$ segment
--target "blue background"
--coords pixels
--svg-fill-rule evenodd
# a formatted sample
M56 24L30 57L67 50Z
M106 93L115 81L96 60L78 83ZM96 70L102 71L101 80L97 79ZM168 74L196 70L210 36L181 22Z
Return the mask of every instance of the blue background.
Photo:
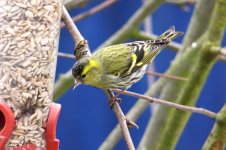
M74 92L71 87L58 101L62 106L62 108L57 128L57 136L60 140L60 150L88 150L97 149L115 126L117 122L116 118L112 110L108 107L104 93L100 90L90 86L80 85ZM82 34L89 42L90 48L94 50L120 28L132 15L141 5L141 1L121 0L110 7L78 23L77 26ZM217 62L213 68L197 103L197 107L203 107L215 112L218 112L225 102L226 96L226 80L224 80L226 75L226 64L222 62ZM182 135L176 148L176 150L197 150L201 148L213 125L214 121L203 115L193 114L190 119ZM189 11L187 12L183 11L179 6L171 4L165 4L153 13L153 31L155 34L159 34L166 30L170 26L174 25L178 31L186 31L192 13L193 7L189 5ZM169 51L163 51L155 60L155 67L157 72L164 72L169 66L175 56L175 52ZM148 108L136 123L141 127L137 130L132 128L131 133L135 146L138 146L140 140L150 116L150 111ZM59 51L73 54L74 44L72 39L66 29L61 30ZM69 70L75 62L75 60L58 57L56 80L58 79L60 74ZM124 96L120 96L123 100L121 106L125 114L136 102L135 98ZM141 81L133 86L130 90L140 93L144 93L147 88L147 77L144 77ZM85 11L93 7L103 1L95 0L87 5L86 7L70 11L70 14L73 16ZM127 149L123 138L115 148L116 149ZM181 42L183 37L176 39L177 42Z

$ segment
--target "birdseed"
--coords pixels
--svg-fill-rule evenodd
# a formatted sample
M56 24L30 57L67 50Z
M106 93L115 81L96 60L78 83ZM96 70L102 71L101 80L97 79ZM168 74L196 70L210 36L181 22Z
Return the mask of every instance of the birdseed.
M14 116L17 122L14 130L6 146L8 150L16 146L21 146L30 143L34 144L39 148L45 148L45 129L43 125L46 121L48 117L49 109L52 100L53 86L54 81L58 43L59 31L59 26L61 15L61 10L62 4L61 0L0 0L0 95L14 112Z

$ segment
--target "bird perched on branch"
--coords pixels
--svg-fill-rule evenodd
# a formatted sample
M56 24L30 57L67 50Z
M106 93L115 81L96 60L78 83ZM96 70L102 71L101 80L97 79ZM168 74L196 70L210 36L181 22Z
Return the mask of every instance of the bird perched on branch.
M83 58L77 61L73 66L72 73L75 79L75 84L81 83L93 86L104 89L120 89L125 90L129 88L133 84L140 80L144 74L148 64L157 56L162 49L166 47L166 45L174 39L182 34L182 32L176 32L174 27L170 27L169 29L162 34L155 40L142 41L138 41L127 43L115 45L99 49L92 56L87 58Z

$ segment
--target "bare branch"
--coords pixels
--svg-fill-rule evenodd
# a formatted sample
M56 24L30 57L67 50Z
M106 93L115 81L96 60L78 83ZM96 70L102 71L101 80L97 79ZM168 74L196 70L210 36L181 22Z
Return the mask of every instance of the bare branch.
M146 100L151 103L155 103L167 106L173 107L179 110L181 110L197 113L205 115L212 118L216 119L217 115L217 114L208 110L201 108L199 108L188 106L178 104L164 100L159 99L150 97L143 95L133 92L128 91L124 91L121 93L131 96L136 97L141 99ZM114 91L119 92L122 90L115 89Z
M182 77L173 75L165 74L160 73L151 71L146 71L146 74L150 75L155 76L161 77L173 80L186 81L187 81L187 78Z
M119 124L123 133L127 146L129 150L135 150L135 148L130 135L127 124L128 122L118 103L119 102L115 102L113 106L113 110L115 113L118 119ZM110 98L114 97L113 91L112 93L110 90L106 90L105 92L108 97L108 99L112 99Z
M77 22L90 16L110 6L116 2L118 0L107 0L105 1L89 10L86 12L80 14L76 16L72 17L73 22ZM61 28L65 27L65 25L62 21L61 26Z
M165 1L169 3L180 4L187 4L185 3L189 4L193 4L196 3L196 0L167 0Z
M80 41L84 40L83 36L81 34L75 25L70 16L68 12L64 6L63 5L63 9L62 12L63 10L62 17L62 18L66 26L75 42L76 43L78 44Z
M225 104L222 109L218 112L216 121L212 130L207 139L202 148L202 150L221 150L225 149L226 143L226 111L226 104Z
M61 57L72 59L75 59L75 56L74 55L61 52L58 52L58 56Z
M221 49L220 52L220 59L222 59L226 60L226 47L225 47Z
M67 9L68 10L74 8L80 7L84 7L89 1L90 3L90 0L64 0L64 5Z

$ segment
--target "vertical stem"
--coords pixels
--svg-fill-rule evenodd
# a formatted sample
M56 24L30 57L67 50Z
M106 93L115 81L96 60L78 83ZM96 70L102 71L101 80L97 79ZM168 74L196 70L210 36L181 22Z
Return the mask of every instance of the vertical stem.
M201 35L205 32L209 24L214 6L215 0L197 0L196 2L195 9L194 11L191 19L186 33L183 42L183 46L182 50L184 50L192 44L193 42L198 40Z
M135 150L135 148L129 132L126 120L126 118L119 105L118 102L115 102L113 106L113 111L114 111L116 115L120 126L125 139L125 141L129 150ZM112 92L109 90L105 90L106 95L107 93L108 99L114 98L114 96L113 92Z
M215 124L211 132L203 146L202 150L224 150L226 143L226 103L218 114L218 116Z

